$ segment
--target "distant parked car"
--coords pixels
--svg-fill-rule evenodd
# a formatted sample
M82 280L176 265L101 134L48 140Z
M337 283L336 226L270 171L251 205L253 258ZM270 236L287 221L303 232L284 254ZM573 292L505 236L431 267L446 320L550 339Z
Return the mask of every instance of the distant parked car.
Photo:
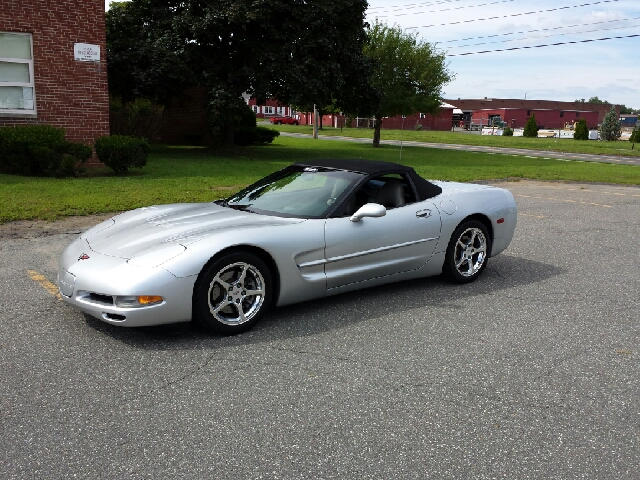
M299 125L299 120L295 118L288 116L277 116L271 118L270 121L273 124L280 125L282 124Z

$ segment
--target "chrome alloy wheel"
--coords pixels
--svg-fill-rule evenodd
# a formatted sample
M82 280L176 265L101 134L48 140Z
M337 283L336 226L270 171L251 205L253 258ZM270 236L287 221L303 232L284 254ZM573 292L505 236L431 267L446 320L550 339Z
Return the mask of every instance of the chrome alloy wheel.
M478 228L472 227L463 231L456 242L454 256L455 267L458 273L464 277L472 277L480 270L486 261L487 249L487 242L484 232Z
M265 298L265 281L259 270L253 265L239 261L225 267L218 272L211 282L208 291L208 303L209 309L214 318L225 325L239 325L251 320L260 310Z

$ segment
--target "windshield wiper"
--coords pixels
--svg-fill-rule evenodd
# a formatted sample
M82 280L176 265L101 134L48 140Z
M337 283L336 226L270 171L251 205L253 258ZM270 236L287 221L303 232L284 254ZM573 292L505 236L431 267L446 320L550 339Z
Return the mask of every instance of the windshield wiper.
M227 202L225 202L225 204L223 206L237 210L243 211L247 211L251 212L251 210L249 210L250 204L245 205L235 204L230 204Z

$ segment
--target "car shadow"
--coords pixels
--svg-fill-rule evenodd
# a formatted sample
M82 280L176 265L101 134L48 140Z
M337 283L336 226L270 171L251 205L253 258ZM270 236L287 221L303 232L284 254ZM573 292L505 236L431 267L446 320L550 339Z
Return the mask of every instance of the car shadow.
M220 336L211 334L193 322L173 324L150 327L124 328L105 323L85 314L86 324L98 332L135 348L157 350L217 348L280 341L284 339L304 337L342 328L391 314L397 315L419 308L436 307L440 308L463 309L459 302L460 298L494 295L511 289L545 281L566 272L562 268L544 263L503 254L491 260L482 276L475 282L464 285L453 284L438 276L389 284L302 303L273 309L251 331L235 336Z

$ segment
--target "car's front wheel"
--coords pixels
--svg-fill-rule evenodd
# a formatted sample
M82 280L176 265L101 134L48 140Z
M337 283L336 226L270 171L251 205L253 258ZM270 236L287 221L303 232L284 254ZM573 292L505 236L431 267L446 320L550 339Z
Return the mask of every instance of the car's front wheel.
M223 256L206 266L195 285L194 292L194 315L196 320L206 328L217 333L226 334L235 334L243 332L253 327L270 307L272 292L272 275L266 264L257 256L248 252L235 252Z
M487 229L484 224L476 220L470 220L464 222L457 227L452 236L449 243L446 254L445 262L443 266L443 274L458 283L468 283L477 279L480 275L486 266L491 246L491 241Z
M295 126L299 125L299 122L297 121L295 121L294 120L293 125L297 125Z

